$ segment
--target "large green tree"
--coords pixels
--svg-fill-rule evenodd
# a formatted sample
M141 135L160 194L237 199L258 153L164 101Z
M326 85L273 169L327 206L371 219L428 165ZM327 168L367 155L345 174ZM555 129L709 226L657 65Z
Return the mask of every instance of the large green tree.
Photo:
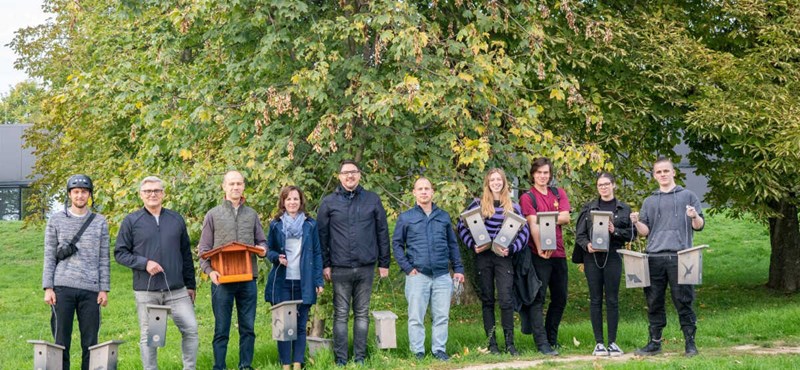
M265 215L272 211L279 186L294 182L309 191L313 205L336 185L333 175L341 158L354 158L364 164L367 184L382 194L393 214L410 204L410 179L423 173L435 179L440 204L453 213L459 212L467 198L477 193L481 177L489 165L503 167L525 187L530 159L542 155L553 157L561 168L560 181L568 187L591 171L641 162L666 140L626 130L625 115L638 122L650 120L638 97L627 91L624 80L608 81L607 75L635 76L625 63L624 25L610 12L569 1L504 3L493 1L113 1L48 1L44 6L56 16L47 24L20 30L12 45L21 56L19 66L47 83L45 118L27 138L37 149L42 201L51 195L49 184L57 184L69 173L79 170L96 176L99 187L98 199L115 221L138 204L134 182L148 174L158 174L168 180L168 205L187 213L196 232L201 215L221 196L214 176L229 168L243 169L250 184L250 202ZM604 144L625 156L608 156Z
M0 124L12 124L17 123L21 124L37 122L41 120L41 111L40 102L43 90L36 82L28 80L16 84L7 94L0 94Z

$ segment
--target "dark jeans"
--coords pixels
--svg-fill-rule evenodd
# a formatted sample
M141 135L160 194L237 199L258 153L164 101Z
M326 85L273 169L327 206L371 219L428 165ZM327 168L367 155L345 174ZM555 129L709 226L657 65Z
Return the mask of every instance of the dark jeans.
M222 284L218 286L211 284L212 302L212 308L215 319L214 337L212 343L214 355L214 369L226 369L226 357L234 302L236 303L239 337L239 368L245 368L251 366L254 353L254 345L255 339L254 324L256 315L257 299L257 284L255 280Z
M590 302L590 316L594 335L596 343L604 343L602 305L605 290L606 313L608 324L608 344L616 342L616 337L619 319L618 298L622 267L621 257L616 252L608 253L597 252L593 254L586 254L584 261L584 272L588 283Z
M97 302L98 292L60 286L55 286L54 290L56 297L55 314L51 314L51 330L56 344L65 346L63 353L63 369L70 370L70 351L74 316L77 312L81 340L82 356L81 369L85 370L89 369L90 354L89 347L97 344L100 324L100 307Z
M366 356L367 339L369 323L368 313L375 271L374 265L354 268L333 267L331 274L333 284L334 308L333 343L335 358L339 361L346 361L348 357L348 322L351 304L354 318L353 331L353 356L356 361L364 360Z
M482 304L482 314L485 333L488 337L494 334L495 322L495 286L497 291L497 302L501 311L501 324L505 335L513 339L514 321L514 313L512 299L513 277L513 266L511 257L501 257L490 251L486 251L476 256L476 263L480 287L480 297Z
M306 341L307 333L306 328L309 315L309 310L311 305L301 303L298 307L297 330L297 339L293 341L278 341L277 346L280 360L282 365L287 365L293 362L304 363L304 357L306 346ZM301 285L299 280L285 280L280 298L276 304L281 302L301 299Z
M538 277L542 285L532 305L532 319L534 327L534 337L537 345L544 344L541 341L545 339L551 345L556 345L558 342L558 330L566 306L568 290L568 277L567 262L565 258L557 258L543 259L534 253L532 261ZM543 320L544 312L544 303L548 289L550 290L550 303L547 309L547 314ZM544 320L543 328L541 324Z
M650 255L648 259L651 285L643 289L648 306L648 314L651 339L660 339L663 329L667 323L665 308L665 297L667 285L670 287L672 300L678 314L682 330L696 329L696 317L692 307L694 299L694 285L678 285L678 263L676 255L668 256L658 256Z

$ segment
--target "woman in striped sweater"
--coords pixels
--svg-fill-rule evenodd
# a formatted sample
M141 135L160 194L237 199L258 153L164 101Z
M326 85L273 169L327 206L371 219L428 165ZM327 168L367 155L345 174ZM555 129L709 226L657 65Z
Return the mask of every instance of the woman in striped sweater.
M518 233L516 238L508 249L503 251L502 255L497 255L490 249L478 253L475 257L480 287L480 298L482 302L482 313L485 332L488 337L488 348L491 353L497 354L499 351L495 335L495 301L499 304L501 312L501 325L503 330L507 352L514 356L519 354L514 345L514 323L512 297L513 275L512 254L521 250L525 247L530 233L526 223ZM480 207L486 228L492 240L498 234L505 217L505 212L514 212L521 216L521 207L516 203L512 202L510 195L510 188L503 170L498 168L490 169L484 179L482 197L473 201L467 208L468 210ZM475 250L476 244L463 220L459 220L457 226L460 238L468 248ZM497 300L495 300L495 287L497 291Z

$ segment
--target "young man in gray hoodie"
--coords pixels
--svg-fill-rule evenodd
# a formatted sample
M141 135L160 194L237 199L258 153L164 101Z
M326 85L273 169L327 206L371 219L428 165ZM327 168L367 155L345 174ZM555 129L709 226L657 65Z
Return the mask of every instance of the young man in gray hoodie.
M85 370L89 367L90 352L88 348L97 343L100 324L100 306L106 306L110 287L109 231L106 219L101 214L94 214L93 219L89 204L93 191L93 183L87 175L74 175L67 180L67 191L70 202L70 206L62 212L54 213L48 221L45 231L42 285L44 292L44 302L52 306L51 325L55 343L64 346L62 361L63 369L70 369L70 350L74 316L77 314L81 338L82 356L81 368ZM86 228L72 249L70 245L85 223Z
M645 356L655 355L661 352L662 331L666 324L665 302L666 286L670 287L672 300L678 314L685 341L685 355L690 357L698 354L695 342L696 316L693 310L694 290L692 285L679 285L677 252L693 247L693 232L703 230L704 221L698 197L692 192L677 185L674 180L675 172L672 162L667 158L659 158L654 164L653 175L659 184L659 189L653 192L643 203L640 212L632 212L630 217L639 234L647 237L647 250L651 285L643 289L648 306L648 312L650 340L646 346L636 351L636 355Z

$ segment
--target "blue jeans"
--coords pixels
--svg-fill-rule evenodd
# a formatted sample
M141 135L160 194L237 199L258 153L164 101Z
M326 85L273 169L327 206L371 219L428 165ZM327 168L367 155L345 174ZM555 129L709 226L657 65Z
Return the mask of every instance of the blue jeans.
M435 278L427 276L421 273L411 276L406 276L405 287L405 293L408 304L408 334L411 353L424 353L425 332L424 320L427 309L430 303L432 320L432 335L431 352L442 351L444 352L448 336L449 313L453 283L448 273Z
M306 327L309 315L310 304L301 304L298 306L297 331L297 339L293 341L278 341L277 344L281 364L287 365L293 362L304 364L304 357L306 346L306 340L307 334ZM276 304L281 302L301 299L301 285L299 280L285 280L279 301Z
M182 334L182 358L184 370L195 369L198 347L198 327L194 311L194 305L185 287L170 292L166 291L134 291L140 330L140 351L142 366L145 370L157 370L157 348L147 346L148 319L146 306L149 304L170 306L170 313L176 326Z
M212 302L212 308L215 319L215 331L212 343L214 355L214 370L226 370L226 357L234 302L236 303L239 337L239 368L246 368L251 365L254 353L254 345L255 339L254 324L256 315L257 299L257 284L256 280L222 284L218 286L211 284Z
M354 317L353 340L354 360L359 361L365 360L366 355L367 339L369 323L369 311L370 299L375 272L374 265L354 268L340 267L333 267L331 274L333 284L334 308L333 343L335 357L337 361L346 361L348 357L348 322L351 303Z

